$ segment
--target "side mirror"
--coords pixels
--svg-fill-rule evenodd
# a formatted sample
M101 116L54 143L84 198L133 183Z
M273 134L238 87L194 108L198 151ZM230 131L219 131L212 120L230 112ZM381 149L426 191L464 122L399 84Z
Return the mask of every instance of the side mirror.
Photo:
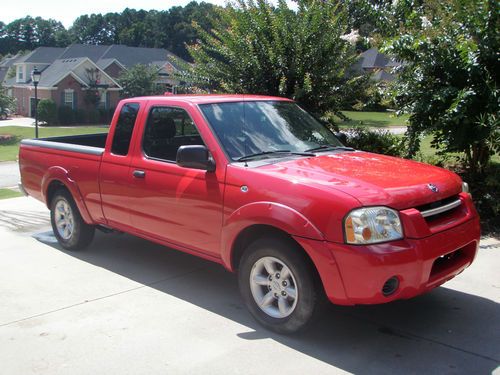
M215 171L215 163L211 157L207 148L203 145L187 145L183 146L180 146L177 152L176 159L177 164L182 167L189 168L205 170L211 172Z
M335 132L334 134L345 146L347 142L347 135L345 133L341 132Z

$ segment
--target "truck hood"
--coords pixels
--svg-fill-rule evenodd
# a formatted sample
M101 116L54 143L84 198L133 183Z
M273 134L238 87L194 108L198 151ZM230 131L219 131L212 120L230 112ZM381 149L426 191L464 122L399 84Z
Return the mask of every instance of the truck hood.
M400 209L415 207L449 197L461 192L461 179L455 174L447 170L426 164L404 159L359 151L351 152L332 153L315 157L290 160L263 166L259 168L260 172L267 173L299 183L310 184L329 190L334 189L354 197L364 206L382 205ZM428 184L432 184L437 187L437 191L432 191Z

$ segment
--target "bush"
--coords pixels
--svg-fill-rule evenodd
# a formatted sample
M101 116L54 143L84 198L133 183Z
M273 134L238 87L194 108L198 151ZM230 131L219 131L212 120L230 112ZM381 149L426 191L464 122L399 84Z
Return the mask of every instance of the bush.
M10 134L0 134L0 145L9 145L17 143L19 140L17 136Z
M402 157L405 155L406 151L405 139L399 136L393 134L385 130L368 130L360 127L358 128L354 128L344 131L347 135L347 145L356 149L371 152L393 156Z
M99 110L95 109L91 109L87 111L87 123L90 124L98 124L100 121L100 114Z
M105 108L100 108L99 111L99 123L102 124L108 124L111 122L115 109L116 108L103 109Z
M47 126L53 125L57 123L57 107L55 102L51 99L42 99L38 104L37 108L39 120L46 123Z
M77 110L72 110L74 111L75 121L77 124L81 124L88 123L88 111L81 109L75 109Z
M74 124L76 120L76 115L75 111L71 108L67 106L60 106L58 109L58 115L59 123L62 125L67 125Z

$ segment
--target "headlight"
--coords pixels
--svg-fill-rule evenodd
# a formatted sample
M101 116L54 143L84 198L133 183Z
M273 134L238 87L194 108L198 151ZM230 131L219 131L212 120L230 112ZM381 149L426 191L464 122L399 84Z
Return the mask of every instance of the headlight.
M462 182L462 192L464 192L470 194L469 186L468 183L464 182Z
M347 243L354 244L369 244L394 240L403 238L401 223L397 211L391 209L386 207L368 207L351 211L344 220L345 234L345 239Z

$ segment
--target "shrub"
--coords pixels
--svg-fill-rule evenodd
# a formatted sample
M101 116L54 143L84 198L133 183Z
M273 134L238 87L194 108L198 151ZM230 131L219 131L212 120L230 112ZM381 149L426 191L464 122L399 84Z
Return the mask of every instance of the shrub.
M100 121L100 112L96 109L91 109L87 111L87 123L90 124L98 124Z
M78 124L83 124L88 122L88 111L81 109L76 109L75 111L74 109L75 122Z
M57 123L57 107L55 102L51 99L42 99L38 104L37 108L39 120L46 123L47 126L53 125Z
M105 108L100 108L99 111L99 123L102 124L108 124L110 123L114 113L115 109L116 108L103 109Z
M14 135L10 134L0 134L0 145L9 145L14 144L18 142L18 137Z
M347 145L356 149L371 152L393 156L402 157L405 155L406 151L405 139L399 136L393 134L385 130L370 130L359 127L360 128L354 128L344 131L347 135Z
M67 125L74 124L76 119L76 115L74 110L71 108L67 106L60 106L58 109L58 115L59 123L62 125Z

